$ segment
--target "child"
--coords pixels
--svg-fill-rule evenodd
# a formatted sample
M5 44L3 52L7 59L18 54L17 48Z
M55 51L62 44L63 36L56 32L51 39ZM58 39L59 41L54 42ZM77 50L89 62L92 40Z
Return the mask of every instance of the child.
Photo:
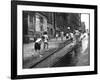
M46 34L42 36L44 36L44 49L46 49L46 46L48 50L48 35Z
M37 52L38 53L41 58L43 56L39 54L41 53L40 52L42 40L41 38L38 38L35 42L34 48L36 53Z

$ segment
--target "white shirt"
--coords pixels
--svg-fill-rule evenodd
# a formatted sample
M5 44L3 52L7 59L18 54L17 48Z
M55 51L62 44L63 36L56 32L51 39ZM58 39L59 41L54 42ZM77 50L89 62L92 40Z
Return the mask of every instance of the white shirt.
M39 38L34 42L38 43L43 39Z
M58 37L58 34L56 34L56 37Z
M73 33L70 33L71 38L73 38L74 37Z
M85 33L81 35L80 39L87 39L88 37L87 33Z
M44 42L48 42L48 35L44 35Z

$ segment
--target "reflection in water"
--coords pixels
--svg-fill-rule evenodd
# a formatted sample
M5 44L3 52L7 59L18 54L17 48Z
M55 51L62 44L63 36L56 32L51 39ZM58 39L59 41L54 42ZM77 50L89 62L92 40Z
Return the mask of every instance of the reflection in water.
M59 61L54 64L53 67L64 67L67 66L65 67L70 66L86 66L90 65L90 60L89 47L89 43L88 45L89 41L89 38L87 34L82 41L83 42L78 43L73 49L72 51L68 53Z

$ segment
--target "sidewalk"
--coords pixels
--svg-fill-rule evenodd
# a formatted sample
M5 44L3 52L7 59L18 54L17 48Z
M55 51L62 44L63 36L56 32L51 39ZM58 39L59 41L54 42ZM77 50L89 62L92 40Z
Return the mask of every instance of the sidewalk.
M34 55L34 57L38 55L35 53L34 47L34 43L30 43L28 44L24 44L23 47L23 56L24 60L25 60L31 56ZM59 37L58 40L54 39L49 40L48 44L49 44L48 48L51 49L55 48L53 49L58 48L59 44L62 43L66 40L65 37L63 42L62 42ZM46 48L44 51L43 46L43 42L41 45L41 51L40 51L42 55L46 50L47 52Z
M44 51L42 47L41 54L43 57L40 58L35 52L34 49L33 45L34 47L34 43L26 44L24 46L24 51L23 64L23 68L29 68L34 65L34 66L43 60L51 55L58 50L60 50L60 48L62 48L65 44L66 40L64 39L63 43L60 39L60 37L57 41L56 39L51 39L49 42L49 49L45 50ZM42 46L43 46L43 45L42 44ZM60 46L59 47L59 45L60 45ZM32 55L33 55L33 56L32 57Z

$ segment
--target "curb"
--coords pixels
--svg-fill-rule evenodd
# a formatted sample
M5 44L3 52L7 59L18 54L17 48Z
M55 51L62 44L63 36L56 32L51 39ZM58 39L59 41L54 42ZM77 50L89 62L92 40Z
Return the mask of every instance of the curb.
M66 45L70 44L71 42L66 43L67 41L64 42L64 43L60 43L64 45L60 47L51 53L50 55L47 56L41 60L28 68L32 68L34 67L40 63L51 56L52 56L53 54L61 50L61 49L64 48ZM70 41L70 40L67 40ZM66 43L66 44L65 44Z

